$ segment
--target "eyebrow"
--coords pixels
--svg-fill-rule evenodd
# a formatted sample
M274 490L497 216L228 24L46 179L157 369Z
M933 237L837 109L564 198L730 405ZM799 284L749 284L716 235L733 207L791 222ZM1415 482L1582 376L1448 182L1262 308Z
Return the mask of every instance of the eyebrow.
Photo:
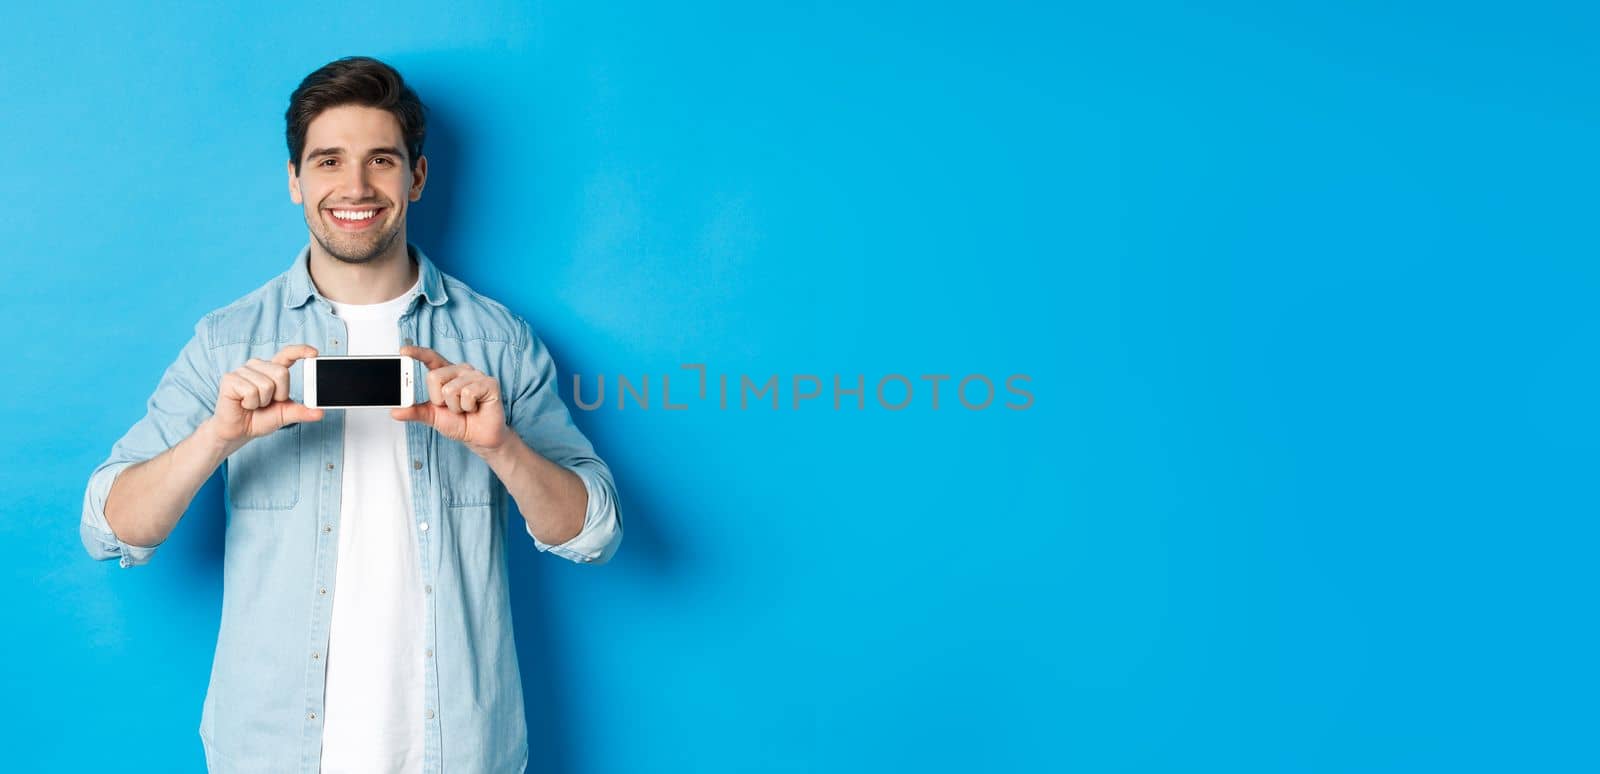
M344 154L345 149L341 147L315 148L307 154L306 161L311 161L320 157L331 156L338 156ZM386 146L371 149L366 153L369 157L384 154L391 155L401 158L406 158L405 154L397 148Z

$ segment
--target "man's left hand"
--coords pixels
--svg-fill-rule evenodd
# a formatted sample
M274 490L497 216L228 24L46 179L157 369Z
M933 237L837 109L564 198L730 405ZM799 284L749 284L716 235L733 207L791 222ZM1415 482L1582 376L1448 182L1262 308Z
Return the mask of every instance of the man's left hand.
M415 358L429 368L426 378L428 402L391 410L391 416L397 420L422 422L434 428L443 436L462 443L479 455L498 449L511 435L503 411L499 381L468 363L452 364L430 348L409 345L400 348L399 353Z

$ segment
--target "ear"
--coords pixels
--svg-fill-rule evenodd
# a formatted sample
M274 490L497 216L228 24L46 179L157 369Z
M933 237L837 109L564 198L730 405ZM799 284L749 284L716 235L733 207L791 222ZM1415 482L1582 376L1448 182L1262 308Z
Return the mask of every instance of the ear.
M291 199L296 204L302 204L303 200L295 171L293 161L286 162L287 167L288 183Z
M419 200L425 184L427 173L427 157L424 155L420 155L417 160L413 173L414 179L409 194L409 201L417 201Z

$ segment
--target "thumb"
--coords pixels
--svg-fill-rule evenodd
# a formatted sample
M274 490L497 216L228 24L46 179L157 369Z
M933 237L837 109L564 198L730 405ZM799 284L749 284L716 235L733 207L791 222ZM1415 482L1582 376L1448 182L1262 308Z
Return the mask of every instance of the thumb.
M429 404L413 404L415 405L404 407L391 409L390 413L392 418L398 421L421 421L426 422L426 415L423 413L425 409L430 407Z
M284 412L286 422L315 421L322 419L325 412L320 408L309 408L299 403L293 403L286 407Z

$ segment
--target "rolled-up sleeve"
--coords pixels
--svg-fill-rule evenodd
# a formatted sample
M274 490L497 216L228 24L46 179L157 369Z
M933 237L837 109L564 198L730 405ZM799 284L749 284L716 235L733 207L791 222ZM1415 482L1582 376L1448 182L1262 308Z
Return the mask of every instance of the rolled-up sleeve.
M117 557L121 567L127 568L147 563L159 546L139 546L122 541L111 529L105 515L105 504L115 478L127 467L156 456L190 435L214 413L219 380L208 358L208 327L211 319L209 314L196 323L194 334L166 370L147 403L145 415L114 444L108 457L91 472L85 494L80 524L80 537L90 556L98 561Z
M547 544L537 538L524 519L525 530L539 551L552 553L577 563L603 564L616 552L622 538L622 520L615 486L609 466L596 454L591 443L576 426L566 405L559 395L556 366L547 349L525 320L518 316L517 351L512 383L502 390L508 395L508 423L528 445L542 456L572 471L583 481L587 496L584 524L578 535L559 545Z

